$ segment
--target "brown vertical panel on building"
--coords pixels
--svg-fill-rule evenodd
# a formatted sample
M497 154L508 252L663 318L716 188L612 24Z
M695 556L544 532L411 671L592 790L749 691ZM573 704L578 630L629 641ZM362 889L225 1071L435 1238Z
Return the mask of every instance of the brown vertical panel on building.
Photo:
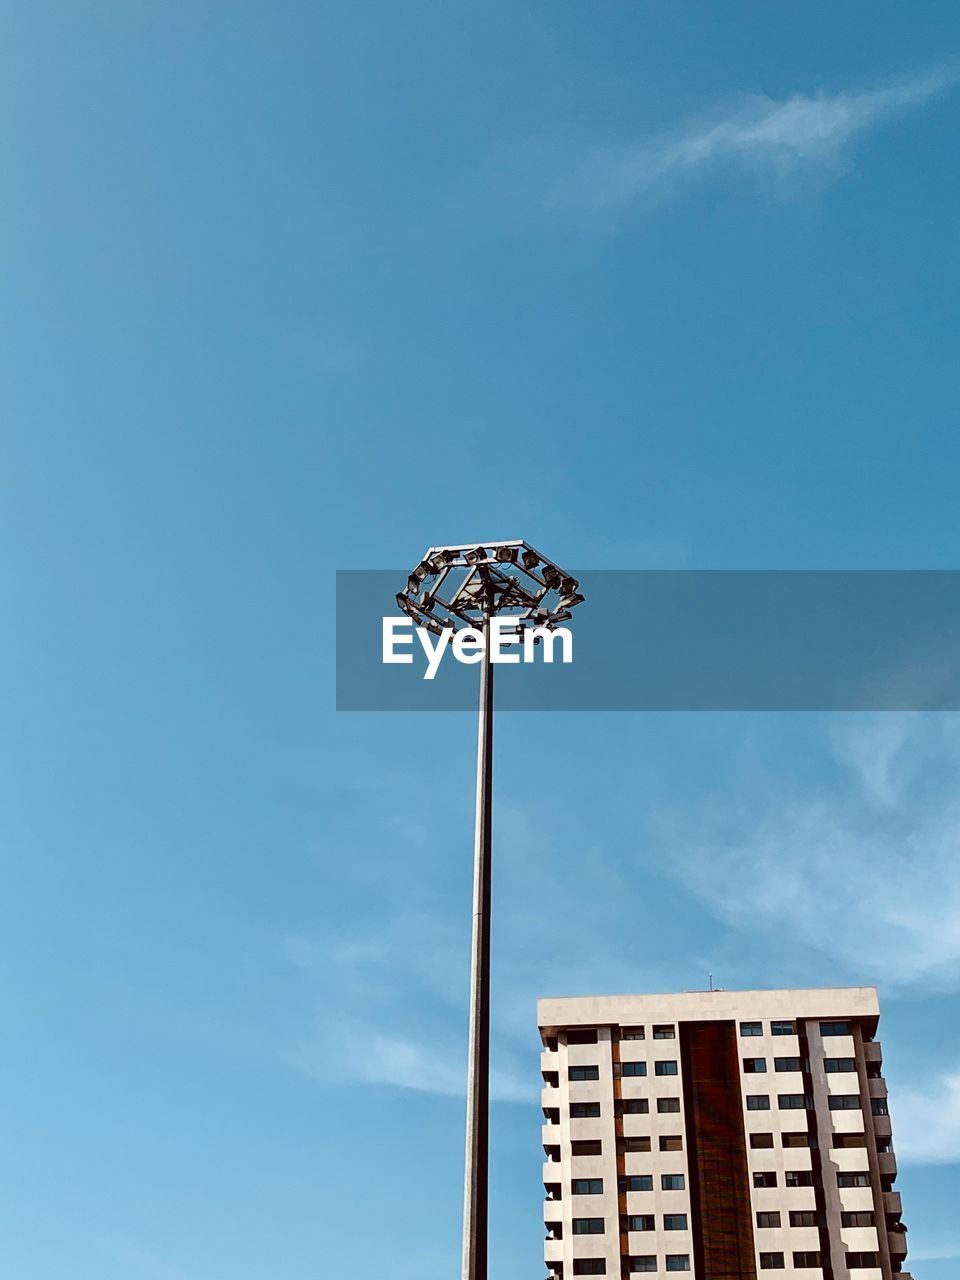
M738 1057L736 1026L733 1022L680 1023L681 1056L684 1088L692 1222L696 1272L700 1280L756 1280L754 1240Z

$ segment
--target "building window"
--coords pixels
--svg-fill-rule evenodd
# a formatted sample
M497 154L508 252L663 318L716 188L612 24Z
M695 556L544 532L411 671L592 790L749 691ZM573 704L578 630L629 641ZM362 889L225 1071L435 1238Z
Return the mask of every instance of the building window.
M821 1255L819 1251L795 1251L793 1254L793 1265L795 1269L821 1268Z
M661 1186L662 1190L685 1190L685 1176L682 1174L661 1174Z
M602 1145L601 1140L581 1140L571 1142L571 1154L574 1156L590 1156L602 1154Z
M651 1140L649 1136L636 1137L617 1138L617 1149L618 1153L639 1153L650 1152L651 1148Z
M743 1072L746 1074L765 1073L767 1069L765 1058L743 1058L742 1061Z
M764 1172L753 1172L753 1185L758 1188L775 1187L777 1184L777 1176L775 1172L762 1171Z
M667 1254L665 1260L665 1268L667 1272L690 1271L690 1262L689 1255L671 1254Z
M879 1265L877 1253L873 1252L849 1252L845 1255L844 1260L848 1269L862 1269L877 1268Z
M655 1025L653 1028L653 1038L659 1040L675 1039L675 1029L673 1025Z
M839 1188L867 1187L870 1185L868 1172L856 1172L854 1173L837 1173L837 1183Z
M566 1033L566 1041L567 1045L573 1045L594 1044L598 1043L598 1034L596 1029L568 1029Z
M795 1210L790 1212L789 1217L790 1227L814 1227L819 1225L817 1212L814 1210Z
M645 1030L643 1026L638 1027L624 1027L621 1031L621 1040L645 1040Z
M572 1082L583 1081L597 1081L599 1078L599 1068L595 1065L582 1065L568 1067L568 1080Z
M871 1098L871 1111L873 1115L885 1116L889 1114L887 1098L883 1097Z
M784 1254L781 1252L760 1252L759 1257L759 1261L760 1269L766 1270L771 1269L784 1269Z
M778 1021L772 1021L770 1025L771 1031L771 1035L793 1035L796 1031L796 1026L794 1021L790 1020L782 1020Z
M876 1149L878 1154L893 1154L893 1149L892 1140L889 1136L879 1137L878 1135L876 1142Z
M683 1147L683 1141L681 1136L676 1136L668 1135L659 1137L659 1151L670 1152L682 1151Z
M606 1274L606 1268L605 1259L601 1258L584 1258L573 1260L573 1275L599 1275Z
M604 1219L601 1217L588 1217L586 1218L573 1218L572 1225L573 1234L577 1235L588 1234L604 1234Z
M652 1175L629 1175L618 1178L618 1190L621 1192L635 1192L652 1191L653 1187L653 1179Z
M757 1211L756 1218L757 1227L767 1229L781 1227L781 1214L777 1211Z
M637 1098L633 1099L618 1100L615 1104L615 1110L617 1115L634 1114L649 1114L649 1100Z
M813 1100L809 1095L801 1094L790 1094L778 1094L778 1104L779 1108L784 1110L797 1109L812 1109L813 1105Z
M688 1225L687 1214L665 1214L663 1220L664 1226L664 1230L686 1230Z
M844 1021L822 1021L820 1024L820 1030L821 1036L844 1036L850 1034L850 1026L848 1022Z
M778 1072L800 1072L802 1069L802 1064L801 1057L775 1057L775 1070Z
M640 1255L631 1258L629 1264L629 1272L634 1273L641 1272L645 1273L657 1271L657 1261L655 1255Z
M632 1232L638 1232L651 1231L655 1230L655 1219L653 1214L645 1214L643 1215L630 1215L625 1218L626 1230Z
M843 1073L856 1072L856 1062L854 1058L846 1057L828 1057L824 1059L824 1068L827 1073Z
M746 1107L748 1111L766 1111L770 1110L770 1100L768 1095L749 1095L746 1099Z
M583 1102L570 1104L570 1118L599 1118L601 1114L600 1102Z
M830 1110L850 1110L859 1109L861 1104L859 1094L834 1094L829 1096L828 1103Z
M681 1109L680 1103L680 1099L675 1097L662 1097L657 1099L657 1111L661 1114L679 1113Z
M785 1172L785 1185L788 1187L808 1187L813 1186L812 1170L799 1170Z
M573 1179L571 1189L573 1195L591 1195L602 1194L603 1190L603 1180L600 1178L587 1178L585 1179Z
M870 1227L875 1226L875 1214L871 1211L843 1211L841 1214L841 1225L844 1227Z
M862 1148L866 1146L865 1134L861 1132L859 1133L835 1133L833 1136L833 1148Z
M678 1073L678 1065L676 1060L660 1060L655 1063L655 1074L658 1076L676 1076Z
M749 1136L749 1144L752 1149L768 1149L774 1146L773 1134L761 1132L759 1133L751 1133Z
M782 1144L784 1148L809 1147L816 1147L817 1143L816 1138L811 1136L808 1132L786 1132L782 1134Z
M645 1077L647 1074L647 1063L640 1061L630 1061L621 1063L621 1072L623 1077Z
M761 1022L740 1022L740 1035L744 1037L749 1036L761 1036L763 1033Z

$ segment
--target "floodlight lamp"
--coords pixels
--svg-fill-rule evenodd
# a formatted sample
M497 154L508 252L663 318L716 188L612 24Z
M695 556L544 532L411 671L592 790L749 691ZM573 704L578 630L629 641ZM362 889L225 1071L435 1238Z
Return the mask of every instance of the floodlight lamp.
M542 573L543 580L547 587L552 589L559 586L562 580L562 576L559 570L553 564L545 564Z
M471 565L476 565L482 562L486 559L486 550L482 547L477 547L469 550L464 553L464 560Z
M570 576L564 576L561 582L560 591L565 596L576 594L580 583L574 578Z
M501 546L496 549L496 560L505 563L515 563L517 559L517 548L509 546Z
M568 595L563 595L560 600L559 604L561 609L568 610L583 602L585 597L575 591Z
M415 596L419 593L421 587L422 579L417 577L416 574L412 574L408 577L406 590L408 595Z
M533 551L528 549L523 552L521 559L523 567L528 570L536 569L540 562L540 557Z

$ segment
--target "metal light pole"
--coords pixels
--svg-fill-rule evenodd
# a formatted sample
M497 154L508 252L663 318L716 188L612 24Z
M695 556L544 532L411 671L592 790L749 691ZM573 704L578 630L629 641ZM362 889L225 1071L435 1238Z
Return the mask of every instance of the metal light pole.
M461 1280L488 1280L488 1252L489 1053L490 1049L490 925L492 837L493 707L494 684L490 622L497 616L511 621L518 641L529 631L534 644L571 616L571 609L583 601L578 582L522 540L429 549L397 597L398 606L418 624L438 634L446 630L472 629L481 643L472 931L462 1265Z

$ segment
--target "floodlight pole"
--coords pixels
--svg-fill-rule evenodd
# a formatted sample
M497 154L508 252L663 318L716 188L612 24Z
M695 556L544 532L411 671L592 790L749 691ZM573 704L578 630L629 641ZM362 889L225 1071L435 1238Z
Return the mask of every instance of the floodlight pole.
M491 852L493 744L493 668L490 658L490 612L486 613L482 628L484 639L480 677L472 937L471 982L467 1090L462 1280L488 1280L488 1176L489 1116Z

